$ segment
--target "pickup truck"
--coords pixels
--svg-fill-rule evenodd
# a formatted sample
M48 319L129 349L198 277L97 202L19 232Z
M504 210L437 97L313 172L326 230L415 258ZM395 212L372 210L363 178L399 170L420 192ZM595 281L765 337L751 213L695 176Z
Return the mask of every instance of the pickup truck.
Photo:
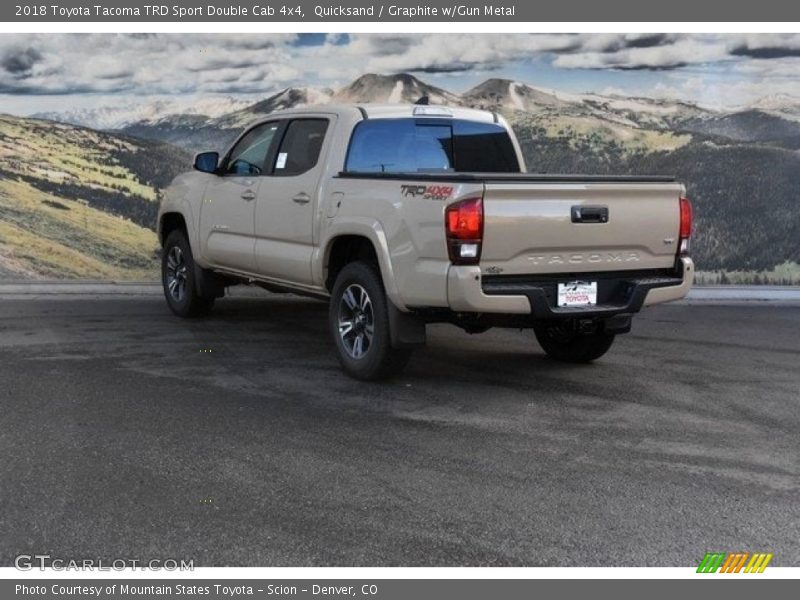
M388 377L404 368L414 347L425 343L427 323L451 323L472 334L496 327L531 328L546 354L559 361L588 362L603 356L617 335L630 331L632 316L644 307L685 297L695 276L689 249L693 212L682 185L668 177L554 175L528 174L516 136L502 116L492 112L430 105L368 105L307 107L273 113L248 127L222 156L213 151L197 154L192 172L178 176L163 196L157 224L162 251L162 279L167 305L178 317L205 316L229 285L255 284L271 291L308 295L329 301L328 325L340 364L349 375L366 380Z

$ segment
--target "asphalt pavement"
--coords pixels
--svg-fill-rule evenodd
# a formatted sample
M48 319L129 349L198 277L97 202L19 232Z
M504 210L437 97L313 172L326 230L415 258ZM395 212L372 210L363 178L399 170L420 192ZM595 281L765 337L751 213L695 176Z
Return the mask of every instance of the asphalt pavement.
M324 303L283 295L225 298L208 320L185 321L172 316L159 296L133 290L121 295L4 295L0 302L0 565L9 566L17 554L47 553L60 558L193 559L196 566L505 566L693 566L709 551L773 551L773 565L800 566L800 309L796 306L665 305L644 311L604 358L589 366L562 365L546 358L529 331L495 330L473 337L449 326L431 326L428 347L416 352L404 374L391 382L368 384L348 379L339 369L326 331Z

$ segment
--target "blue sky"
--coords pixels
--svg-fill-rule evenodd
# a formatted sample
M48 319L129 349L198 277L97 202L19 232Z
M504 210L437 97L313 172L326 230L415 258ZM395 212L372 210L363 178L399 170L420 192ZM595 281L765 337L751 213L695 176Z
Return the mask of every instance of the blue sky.
M0 111L27 114L67 106L77 108L112 103L134 103L162 97L192 98L221 96L261 97L288 86L343 86L365 72L388 74L407 71L435 85L460 93L491 76L523 81L535 86L569 92L590 92L679 99L715 107L746 105L766 96L781 94L800 97L800 36L792 34L424 34L289 34L46 34L0 34Z

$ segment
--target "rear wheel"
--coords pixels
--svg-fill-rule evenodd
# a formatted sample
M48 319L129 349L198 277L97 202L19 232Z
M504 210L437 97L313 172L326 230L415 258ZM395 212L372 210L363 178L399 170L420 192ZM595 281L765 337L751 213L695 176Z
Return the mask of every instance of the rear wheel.
M337 276L332 292L329 313L329 323L335 342L339 361L346 372L357 379L372 380L387 378L401 371L410 359L410 350L392 348L389 327L388 303L377 268L365 262L359 261L346 265Z
M202 297L198 295L195 277L195 266L190 246L185 234L178 229L169 234L163 248L162 259L162 284L167 303L172 312L180 317L189 318L207 315L213 306L214 298Z
M547 355L556 360L573 363L587 363L599 358L609 350L615 338L614 334L602 332L582 333L572 330L568 323L562 324L542 324L534 327L537 340Z

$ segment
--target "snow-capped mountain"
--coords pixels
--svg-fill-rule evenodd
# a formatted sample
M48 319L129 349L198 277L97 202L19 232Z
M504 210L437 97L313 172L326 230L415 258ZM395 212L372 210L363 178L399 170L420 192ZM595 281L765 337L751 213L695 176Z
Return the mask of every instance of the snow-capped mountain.
M683 120L704 118L713 115L712 112L693 104L677 101L648 98L635 98L591 93L575 94L535 87L525 83L505 79L493 78L482 83L463 94L462 99L469 106L491 110L516 112L557 114L563 116L583 117L590 116L600 118L614 123L632 127L654 127L665 128Z
M182 136L196 129L238 129L257 118L275 111L309 104L342 103L412 103L427 95L430 103L472 107L521 114L600 119L611 124L635 128L678 129L712 133L717 127L706 128L704 124L733 116L736 122L744 120L736 116L755 113L800 123L800 99L784 94L769 96L748 105L725 111L713 110L685 101L592 93L566 93L508 79L491 78L461 94L452 92L429 84L408 73L382 75L370 73L337 90L312 87L289 87L256 102L250 98L229 96L160 98L136 103L42 113L34 116L104 130L122 130L179 144ZM166 130L170 135L159 135L159 130Z
M689 138L654 138L649 132L728 137L740 141L758 141L779 140L793 145L800 134L800 99L784 96L766 98L749 107L729 111L714 110L689 102L667 99L592 93L568 93L539 87L509 79L492 78L460 94L431 85L407 73L384 75L369 73L338 90L310 87L289 87L256 102L238 100L226 110L225 100L217 98L208 103L199 101L191 104L191 110L175 112L163 104L140 106L137 112L129 113L126 118L141 117L134 121L128 120L121 129L130 135L172 143L191 151L206 149L224 149L244 126L258 118L278 110L311 104L342 103L412 103L427 95L431 104L466 106L503 112L516 127L539 127L552 134L559 131L572 132L579 136L614 139L629 144L671 148L677 143L685 143Z
M213 96L209 97L189 97L161 98L140 102L130 102L122 104L100 106L96 108L76 109L69 109L62 111L52 111L33 114L34 118L53 120L100 130L111 130L120 129L137 122L153 122L171 115L203 115L207 117L218 117L247 107L252 104L252 99L229 96Z
M337 91L332 98L336 103L414 103L422 97L427 95L431 104L440 104L459 105L463 103L459 95L428 84L407 73L389 75L367 74L360 77L347 86Z
M287 88L255 103L249 102L235 110L215 115L174 113L160 116L154 119L143 119L126 124L121 130L125 133L137 137L171 143L193 152L201 149L223 151L245 125L263 116L279 110L311 104L324 104L330 101L332 89L304 87L302 88Z
M787 94L776 94L763 97L748 106L744 106L739 109L744 112L749 109L762 111L772 115L791 120L800 121L800 98L795 97Z
M491 110L514 110L531 112L536 110L564 108L575 103L574 100L559 96L555 92L547 91L519 82L505 79L491 78L462 94L463 101L472 107Z
M279 110L283 110L299 106L328 103L333 95L333 91L327 88L299 87L289 87L265 99L214 119L210 124L223 128L241 127L259 117Z

